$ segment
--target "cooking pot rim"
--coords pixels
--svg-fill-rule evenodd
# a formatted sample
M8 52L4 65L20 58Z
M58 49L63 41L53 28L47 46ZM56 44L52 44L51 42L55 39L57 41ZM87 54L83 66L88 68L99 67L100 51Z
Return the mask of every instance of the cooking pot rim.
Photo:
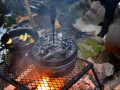
M74 42L74 52L72 53L67 57L63 59L59 59L58 61L58 59L54 60L47 60L40 58L40 59L34 55L32 56L34 57L38 60L40 61L51 62L51 63L54 62L63 61L69 58L75 54L77 54L74 56L77 56L78 55L77 46ZM31 53L33 54L32 51Z

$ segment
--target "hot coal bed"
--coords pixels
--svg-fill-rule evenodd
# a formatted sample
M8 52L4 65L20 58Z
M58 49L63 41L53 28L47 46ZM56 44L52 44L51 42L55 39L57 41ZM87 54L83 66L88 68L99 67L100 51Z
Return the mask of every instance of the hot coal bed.
M93 64L89 62L83 60L77 57L77 47L74 41L66 35L62 33L55 33L54 40L54 44L52 34L47 34L40 37L34 44L31 48L30 50L24 51L23 52L11 51L8 49L2 48L1 46L1 53L0 51L1 56L0 60L2 61L0 64L0 89L3 90L3 89L8 90L13 90L17 89L22 90L68 90L69 88L73 90L77 88L73 85L84 75L85 75L91 68L93 72L97 81L98 85L100 88L102 90L102 85L100 84L98 79L93 68ZM88 63L88 64L81 72L79 69L76 63L77 60ZM23 60L23 63L20 63L22 62ZM19 63L20 60L21 62Z

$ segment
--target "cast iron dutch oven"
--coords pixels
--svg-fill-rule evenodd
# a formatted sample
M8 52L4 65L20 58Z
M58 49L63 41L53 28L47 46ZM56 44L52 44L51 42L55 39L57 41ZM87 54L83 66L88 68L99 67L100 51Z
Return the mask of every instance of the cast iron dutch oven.
M62 77L68 74L74 69L76 62L78 54L78 52L77 47L75 43L74 42L72 46L72 50L73 52L69 56L63 59L51 60L45 60L36 56L34 52L33 54L33 51L30 52L32 52L30 56L31 56L31 59L33 63L37 69L40 73L41 74L44 76L53 77L55 78Z
M6 33L2 36L1 41L2 42L1 45L3 48L6 48L12 51L25 51L29 49L30 49L30 47L35 43L31 43L28 45L26 45L22 44L24 45L19 45L19 44L18 42L18 46L14 45L15 44L8 45L6 44L9 39L9 38L13 38L18 37L22 34L24 35L26 33L30 35L34 40L35 42L39 37L38 33L32 30L28 29L18 29L16 30L10 31ZM18 38L18 40L19 40L19 39Z

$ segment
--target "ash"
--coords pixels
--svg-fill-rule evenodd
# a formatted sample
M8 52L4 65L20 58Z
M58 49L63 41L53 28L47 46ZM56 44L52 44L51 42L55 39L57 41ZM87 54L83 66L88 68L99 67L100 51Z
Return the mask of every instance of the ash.
M32 52L34 56L40 59L45 60L52 60L54 61L59 60L63 59L62 60L70 56L74 53L76 46L73 40L66 35L62 33L56 33L55 36L55 40L54 38L55 43L53 45L53 39L52 34L48 34L40 37L39 39L35 44L32 49Z

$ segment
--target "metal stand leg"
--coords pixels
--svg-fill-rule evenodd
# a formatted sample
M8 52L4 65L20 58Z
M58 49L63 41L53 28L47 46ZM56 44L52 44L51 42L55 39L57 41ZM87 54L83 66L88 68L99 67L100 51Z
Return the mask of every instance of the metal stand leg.
M97 76L93 67L92 66L92 71L98 84L100 89L101 90L103 90L103 86L104 85L100 84L100 82Z
M100 84L100 82L93 67L93 63L91 63L87 61L80 58L78 58L78 60L89 64L79 73L74 77L73 76L72 80L70 80L64 87L63 86L61 90L68 90L71 86L72 88L73 83L74 84L84 75L90 70L92 69L92 71L99 86L99 89L102 90L103 90L103 86L104 85Z

